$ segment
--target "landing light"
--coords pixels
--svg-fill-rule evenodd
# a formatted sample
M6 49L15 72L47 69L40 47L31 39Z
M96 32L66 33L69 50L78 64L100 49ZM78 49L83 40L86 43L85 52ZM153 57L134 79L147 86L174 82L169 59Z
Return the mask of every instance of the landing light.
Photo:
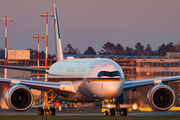
M107 105L109 109L111 106L110 104Z
M138 108L137 102L136 104L135 102L132 106L132 110L137 110Z

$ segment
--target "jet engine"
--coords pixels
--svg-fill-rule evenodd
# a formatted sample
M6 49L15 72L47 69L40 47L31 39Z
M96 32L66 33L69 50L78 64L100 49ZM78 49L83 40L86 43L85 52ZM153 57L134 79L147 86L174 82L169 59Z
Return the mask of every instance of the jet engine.
M6 92L5 99L6 103L8 107L16 111L24 111L31 107L33 100L33 95L29 88L23 85L16 85L12 87Z
M165 111L169 109L174 105L175 99L175 94L171 88L169 86L165 85L157 85L155 86L149 90L148 94L147 95L147 99L150 106L154 109L160 111Z

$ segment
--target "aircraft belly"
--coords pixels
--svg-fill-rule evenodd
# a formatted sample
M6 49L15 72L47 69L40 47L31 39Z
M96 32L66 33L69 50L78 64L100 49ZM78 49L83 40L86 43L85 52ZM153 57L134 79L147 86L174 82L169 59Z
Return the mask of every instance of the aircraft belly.
M60 99L67 101L76 102L76 101L79 102L91 102L95 100L96 98L95 99L86 87L85 87L82 81L76 81L78 82L73 82L73 86L76 92L76 94L71 93L67 96L60 96Z
M91 99L83 95L79 92L75 93L77 94L71 94L73 95L69 94L70 95L66 97L60 96L59 98L65 101L74 102L91 102L95 101L95 99Z
M116 98L120 96L123 90L124 84L124 82L120 82L121 81L117 82L92 82L88 83L87 81L86 85L86 89L87 88L89 89L89 93L95 98L105 99L106 98Z

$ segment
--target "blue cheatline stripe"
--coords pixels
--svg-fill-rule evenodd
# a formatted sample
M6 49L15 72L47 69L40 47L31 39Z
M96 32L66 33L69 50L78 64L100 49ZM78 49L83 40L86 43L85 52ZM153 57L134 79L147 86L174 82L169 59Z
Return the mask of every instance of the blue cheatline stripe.
M60 40L60 36L59 25L58 21L57 10L55 6L56 16L57 26L58 32L58 36Z

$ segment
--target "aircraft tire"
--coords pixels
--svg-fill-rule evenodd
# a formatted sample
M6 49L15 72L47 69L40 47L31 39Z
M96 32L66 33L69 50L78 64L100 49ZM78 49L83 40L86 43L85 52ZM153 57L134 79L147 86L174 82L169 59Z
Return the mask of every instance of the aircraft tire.
M55 108L50 108L50 115L55 115Z
M38 108L38 115L44 115L44 111L43 108L39 107L41 108Z
M115 116L115 108L111 108L110 110L110 114L111 116Z
M108 112L107 109L104 113L105 116L108 116Z
M126 108L122 108L120 112L121 116L127 116L127 109Z

